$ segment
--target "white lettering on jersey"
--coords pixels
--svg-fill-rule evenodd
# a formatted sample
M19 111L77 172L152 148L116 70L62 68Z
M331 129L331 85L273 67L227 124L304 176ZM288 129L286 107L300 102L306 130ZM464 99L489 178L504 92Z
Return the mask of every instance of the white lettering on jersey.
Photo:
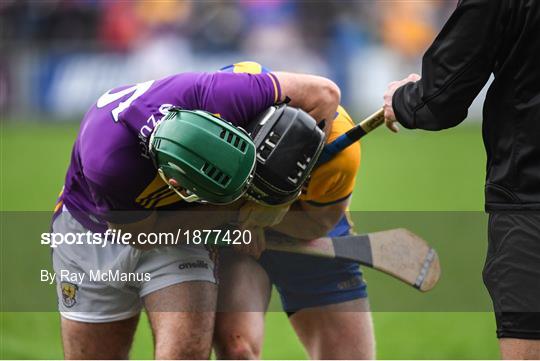
M129 98L124 101L119 103L117 107L112 110L111 113L115 122L118 122L120 113L125 110L130 106L132 102L142 95L151 87L155 80L151 80L146 82L140 83L115 93L110 93L110 90L102 95L98 100L96 104L98 108L102 108L118 100L128 94L133 93Z
M141 156L145 158L150 159L148 147L147 140L150 136L152 132L159 123L164 117L157 119L153 113L146 121L147 124L142 126L139 131L139 143L141 146L142 151L141 152ZM169 109L174 106L171 104L163 104L159 108L159 112L164 116L168 114Z

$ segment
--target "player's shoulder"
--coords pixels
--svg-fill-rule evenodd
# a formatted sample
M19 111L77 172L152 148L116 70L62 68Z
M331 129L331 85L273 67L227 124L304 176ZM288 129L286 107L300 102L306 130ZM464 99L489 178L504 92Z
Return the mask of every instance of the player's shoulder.
M270 69L264 66L259 63L252 61L242 61L222 67L219 71L226 73L236 73L259 74L264 74L272 72Z
M347 131L354 127L355 124L350 115L342 105L338 105L337 114L335 119L333 125L331 133L329 137L329 142L335 139Z
M361 147L360 142L356 142L346 148L329 161L321 166L325 168L329 172L347 173L352 175L356 174L360 165ZM333 124L331 134L329 135L328 142L331 142L344 133L353 128L355 124L352 118L343 106L340 105L337 110L337 116Z

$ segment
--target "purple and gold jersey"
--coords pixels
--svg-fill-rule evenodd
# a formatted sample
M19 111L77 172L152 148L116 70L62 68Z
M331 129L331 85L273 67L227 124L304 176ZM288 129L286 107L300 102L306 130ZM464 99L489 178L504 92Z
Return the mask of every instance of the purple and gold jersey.
M181 200L159 177L148 152L148 140L156 125L172 105L192 110L197 109L217 114L234 125L245 127L255 116L280 100L280 85L273 74L237 74L220 72L215 73L182 73L161 79L113 89L102 95L84 116L79 133L74 145L63 191L55 210L59 210L64 205L80 223L92 231L101 232L106 228L106 223L129 223L142 219L153 209L173 205Z

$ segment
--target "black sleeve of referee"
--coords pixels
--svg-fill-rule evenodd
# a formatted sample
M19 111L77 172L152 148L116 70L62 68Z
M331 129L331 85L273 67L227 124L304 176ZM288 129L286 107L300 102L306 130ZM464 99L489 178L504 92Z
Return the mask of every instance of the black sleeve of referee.
M392 99L393 107L397 119L405 128L417 128L429 130L438 130L456 126L466 118L469 106L487 81L493 69L497 52L504 28L504 14L507 0L462 0L424 56L422 66L422 79L415 83L409 83L397 89Z

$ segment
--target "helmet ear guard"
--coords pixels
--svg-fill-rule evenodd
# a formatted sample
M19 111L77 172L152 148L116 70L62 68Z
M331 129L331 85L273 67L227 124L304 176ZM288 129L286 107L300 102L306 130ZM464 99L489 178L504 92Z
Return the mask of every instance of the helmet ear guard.
M169 113L157 124L149 140L149 150L159 174L165 183L177 193L186 202L201 201L218 204L228 204L240 198L246 191L252 179L255 168L255 147L247 132L208 112L197 110L188 110L175 107L169 109ZM172 177L180 183L182 190L173 187L169 181Z
M325 140L324 132L318 127L316 121L308 114L302 110L284 104L277 106L273 106L259 116L256 121L252 122L248 129L256 147L257 155L257 165L253 181L246 192L252 199L268 205L278 205L292 202L300 195L302 187L308 178L324 146Z

